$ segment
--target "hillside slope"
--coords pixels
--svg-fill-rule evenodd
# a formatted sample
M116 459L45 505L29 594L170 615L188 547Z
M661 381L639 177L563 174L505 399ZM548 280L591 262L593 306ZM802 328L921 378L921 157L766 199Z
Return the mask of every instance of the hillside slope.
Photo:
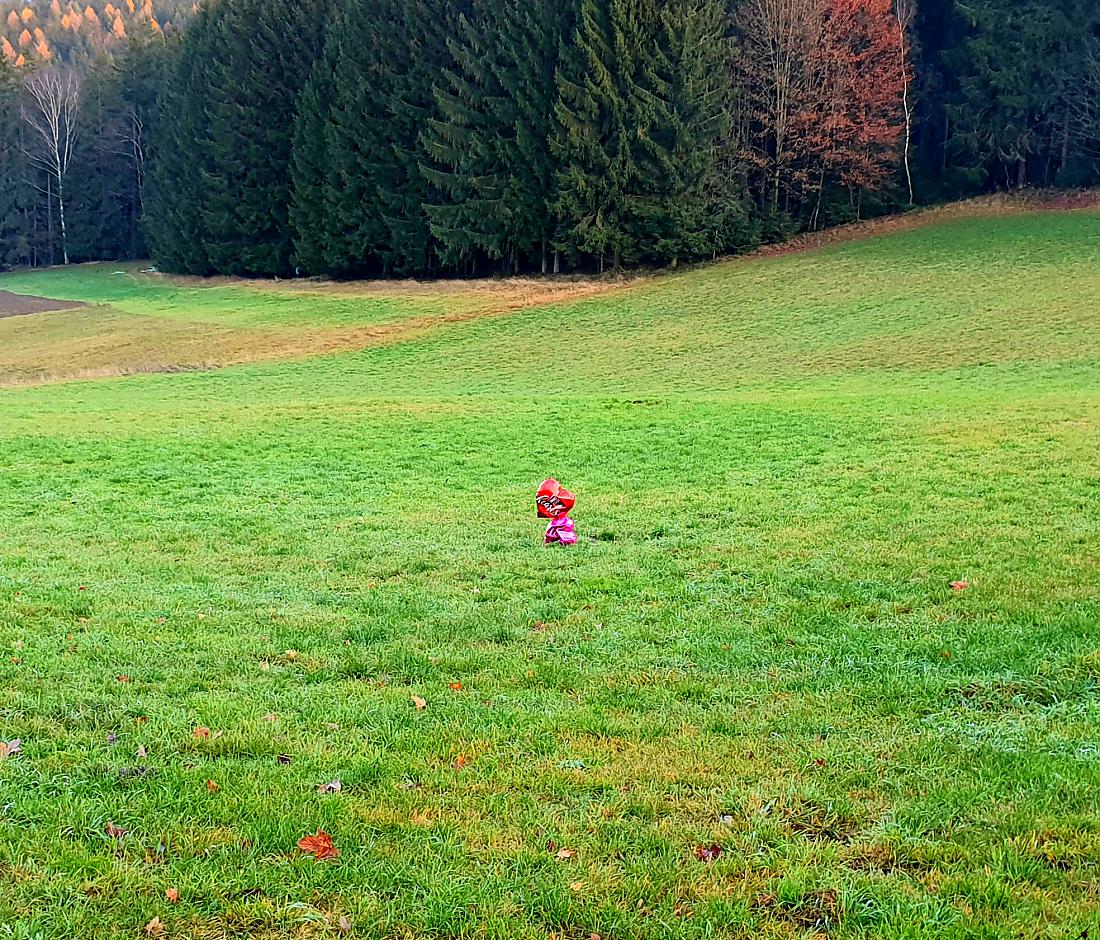
M0 389L0 920L15 937L326 938L342 933L374 940L744 940L955 940L1083 937L1100 919L1100 753L1100 474L1100 213L972 219L782 258L743 260L527 307L513 285L286 287L144 281L94 268L0 278L0 286L93 304L0 319L0 361L30 377L43 360L59 373L88 355L115 369L220 357L219 344L376 328L373 347L220 368ZM536 485L552 473L577 492L578 545L547 550L532 508ZM340 855L315 865L298 842L322 829Z

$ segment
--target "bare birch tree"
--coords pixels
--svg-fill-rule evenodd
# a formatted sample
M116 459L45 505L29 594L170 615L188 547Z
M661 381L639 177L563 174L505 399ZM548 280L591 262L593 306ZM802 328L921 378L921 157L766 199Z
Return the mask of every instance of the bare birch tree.
M769 203L773 211L777 211L783 186L799 175L796 125L807 110L814 93L812 70L808 63L821 43L823 5L821 0L746 0L737 7L735 22L738 35L736 66L744 106L757 142L745 155L768 175Z
M65 208L65 181L70 167L79 129L79 113L81 90L80 80L74 72L61 69L51 69L33 73L25 82L28 100L23 110L24 119L31 130L32 147L28 151L29 159L49 176L55 190L59 215L63 260L65 264L69 264Z
M913 205L915 200L910 158L913 118L912 83L912 52L910 44L910 38L916 11L916 0L895 0L894 9L898 24L899 49L903 79L902 98L905 126L903 152L905 170L908 189L909 205Z

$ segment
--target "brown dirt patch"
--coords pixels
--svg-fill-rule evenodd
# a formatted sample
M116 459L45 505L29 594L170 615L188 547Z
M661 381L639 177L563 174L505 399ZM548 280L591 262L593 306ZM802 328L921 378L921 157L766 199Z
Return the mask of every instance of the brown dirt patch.
M758 897L753 905L755 910L794 927L813 932L828 932L838 926L843 915L843 907L838 893L835 889L830 888L808 892L796 899L781 900L773 895L767 894Z
M28 295L17 294L4 290L0 290L0 318L28 315L45 312L71 310L86 306L82 302L55 300Z

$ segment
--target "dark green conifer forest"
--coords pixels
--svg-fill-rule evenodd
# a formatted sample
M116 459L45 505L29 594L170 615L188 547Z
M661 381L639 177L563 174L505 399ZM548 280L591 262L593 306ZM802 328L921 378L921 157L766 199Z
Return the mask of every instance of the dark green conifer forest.
M168 28L120 36L100 50L19 63L0 56L0 267L148 257L166 271L254 276L425 276L596 271L643 265L671 265L745 250L796 232L993 191L1100 184L1100 5L1090 0L324 0L208 0ZM51 116L63 130L63 147L41 132Z

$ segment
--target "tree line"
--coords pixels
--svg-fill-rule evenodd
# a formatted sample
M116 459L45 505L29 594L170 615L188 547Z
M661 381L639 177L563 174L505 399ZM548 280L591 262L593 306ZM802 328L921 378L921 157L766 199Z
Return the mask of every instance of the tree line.
M370 276L597 270L642 264L667 265L746 249L797 231L997 189L1100 184L1100 8L1091 0L549 0L212 0L198 7L183 33L128 40L85 67L0 68L0 265L151 256L166 270L200 274Z

